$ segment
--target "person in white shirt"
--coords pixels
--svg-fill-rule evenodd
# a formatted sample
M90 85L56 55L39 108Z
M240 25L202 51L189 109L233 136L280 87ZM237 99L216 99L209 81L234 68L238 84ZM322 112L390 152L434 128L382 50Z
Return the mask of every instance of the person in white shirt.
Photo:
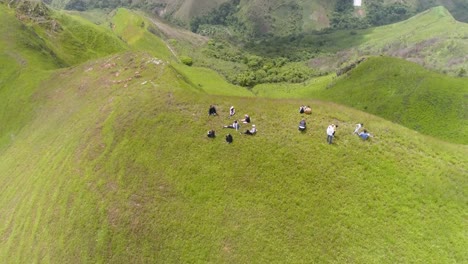
M254 125L251 126L253 127L249 130L247 130L243 133L247 135L252 135L256 134L257 130L256 131L256 126Z
M240 126L237 120L236 119L232 125L223 126L225 127L223 128L231 128L236 129L237 132L240 128Z
M362 123L358 123L358 125L357 123L354 131L354 134L358 134L360 129L364 126L363 125Z
M336 125L332 124L328 126L327 131L327 140L328 144L332 144L332 142L335 132L335 126Z

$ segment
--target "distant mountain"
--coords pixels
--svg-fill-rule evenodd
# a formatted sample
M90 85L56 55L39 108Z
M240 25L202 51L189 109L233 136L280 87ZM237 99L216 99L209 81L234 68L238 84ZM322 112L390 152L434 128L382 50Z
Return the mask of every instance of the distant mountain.
M142 9L155 14L176 24L197 30L200 25L227 25L242 32L241 36L246 34L250 37L269 35L276 36L292 35L330 27L347 28L359 28L393 23L406 19L415 14L435 6L441 5L447 8L457 20L468 23L468 2L464 0L391 0L387 1L375 0L361 0L361 7L354 7L352 0L219 0L131 0L127 1L121 0L42 0L46 3L56 8L83 11L88 9L103 8L129 7Z

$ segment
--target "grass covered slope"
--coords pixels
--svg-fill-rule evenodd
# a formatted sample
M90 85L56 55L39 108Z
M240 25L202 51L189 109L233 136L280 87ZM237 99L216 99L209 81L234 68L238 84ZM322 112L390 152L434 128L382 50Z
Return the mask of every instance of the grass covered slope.
M215 263L276 262L357 262L361 263L430 262L462 262L466 257L467 240L464 231L466 224L467 148L429 138L376 117L342 106L306 100L249 98L206 95L187 83L167 63L159 63L150 55L129 53L63 70L44 82L33 98L38 103L35 114L10 146L0 151L0 258L7 262L69 262L144 263L156 261L166 263L211 262ZM233 121L227 115L229 105L237 106L237 118L247 112L260 130L256 136L248 137L220 127ZM313 114L307 117L309 128L304 135L295 129L301 117L296 110L301 103L312 104ZM351 133L357 120L362 120L376 137L365 143ZM339 125L335 145L326 144L325 127L332 122ZM208 118L207 112L209 104L217 104L221 116ZM234 134L234 143L227 146L222 137L229 132ZM219 136L213 140L206 138L206 130L215 128Z
M25 27L29 28L36 36L34 37L40 37L56 58L64 65L68 66L84 62L88 60L97 58L123 51L127 49L126 45L108 28L98 26L88 21L77 16L73 16L60 11L53 10L39 1L34 1L27 0L15 2L10 6L11 12L15 12L17 17Z
M350 106L356 109L377 115L425 134L434 136L452 142L464 144L468 144L468 131L467 100L468 86L466 78L456 78L429 71L414 63L395 58L383 57L371 57L362 62L359 66L340 77L336 78L331 75L313 79L303 84L292 85L280 84L267 84L254 87L253 92L259 96L273 98L316 98Z
M456 143L468 144L468 125L467 106L468 82L466 78L452 78L441 74L430 72L418 65L393 58L379 57L381 58L370 58L343 78L338 79L335 85L318 93L318 97L351 106L382 117L428 135L432 135Z
M34 104L31 100L31 96L36 91L37 87L42 80L49 77L52 70L58 68L61 64L60 60L53 57L53 52L47 46L45 42L36 35L34 31L26 27L17 20L13 11L0 4L0 48L1 52L0 55L0 149L11 141L15 136L22 126L30 120L33 113Z
M462 68L468 69L468 61L466 57L468 53L468 24L459 22L455 20L446 8L440 6L428 10L407 20L394 24L376 28L369 33L364 35L365 43L359 47L362 52L370 52L373 54L380 52L392 56L399 57L414 61L427 67L440 71L456 73Z
M345 31L337 31L332 33L306 36L292 45L307 50L318 49L322 52L329 52L309 61L310 66L323 71L333 71L364 55L368 56L383 55L401 58L418 63L426 68L456 76L464 69L468 69L468 61L466 57L468 53L468 24L456 21L444 7L435 7L404 21L384 26L361 30ZM291 44L287 41L274 44L285 48Z

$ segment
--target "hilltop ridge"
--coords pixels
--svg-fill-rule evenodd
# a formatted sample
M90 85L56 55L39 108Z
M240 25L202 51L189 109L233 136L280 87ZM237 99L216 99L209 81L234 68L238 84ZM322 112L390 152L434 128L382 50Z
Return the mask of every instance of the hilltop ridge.
M126 52L91 61L55 72L39 84L31 98L34 104L31 118L0 153L0 204L5 213L0 214L0 256L8 262L36 262L150 262L156 260L167 262L244 262L254 259L261 261L303 261L404 262L414 259L443 262L463 260L467 241L463 236L463 210L466 205L466 146L451 144L428 137L382 119L344 106L307 99L273 99L211 95L184 80L171 64L148 53ZM247 112L259 129L257 136L249 137L221 127L233 121L226 116L229 105L236 105L238 118ZM312 105L313 113L306 117L309 127L306 133L298 132L296 126L301 117L296 108L303 103ZM355 123L361 121L376 137L365 143L352 133ZM339 125L334 145L327 145L325 138L325 128L331 121ZM208 117L207 106L215 103L221 116ZM234 133L234 143L228 146L223 139L225 133ZM218 137L211 141L205 134L210 127L217 131Z
M247 88L229 83L215 70L182 64L181 57L205 43L205 38L195 39L196 47L179 39L163 39L149 19L134 11L120 8L101 21L113 23L93 24L74 14L53 10L50 16L63 30L52 33L38 23L18 19L13 9L0 5L0 55L0 259L8 263L150 263L155 261L164 263L333 262L379 263L412 262L464 262L468 245L465 233L468 146L431 137L366 112L380 107L372 104L384 94L394 91L388 113L419 100L436 103L441 106L466 105L462 96L467 91L460 87L458 102L453 96L439 97L447 88L464 80L435 74L400 59L381 57L368 59L336 79L331 73L299 84L282 83L275 100L268 93L276 92L272 86ZM247 136L223 127L248 113L259 130L255 136ZM352 132L359 121L374 137L364 142ZM326 143L326 127L332 123L339 125L332 145ZM337 95L336 101L351 99L356 109L336 103L317 100ZM298 107L304 104L312 106L312 115L299 115ZM421 103L411 115L423 117L429 108ZM403 82L412 88L409 95L393 87ZM307 119L308 129L303 134L296 126L302 118ZM464 125L465 119L450 112L447 119ZM212 103L218 108L219 116L208 116L207 109ZM366 106L353 96L368 91ZM234 134L234 144L226 144L223 137L228 133ZM215 129L218 137L211 139L205 135L208 129ZM441 90L431 90L434 79L441 82ZM230 119L227 113L232 104L238 113ZM392 66L389 76L382 74L382 68ZM218 48L229 48L206 40ZM251 126L242 124L242 132Z

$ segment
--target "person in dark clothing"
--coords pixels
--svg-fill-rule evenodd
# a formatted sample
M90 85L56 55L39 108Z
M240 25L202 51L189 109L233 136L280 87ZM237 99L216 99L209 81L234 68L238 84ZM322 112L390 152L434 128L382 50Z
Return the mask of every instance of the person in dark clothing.
M250 116L246 114L244 119L240 120L244 123L250 123L251 121Z
M299 113L302 114L303 114L305 110L305 106L303 105L301 105L299 109Z
M306 123L305 119L302 119L300 122L298 127L299 131L305 131L306 129Z
M216 116L217 114L216 107L215 109L214 105L210 105L209 111L209 115L211 115Z
M214 130L210 130L207 132L207 136L210 138L215 138L216 134L215 136L215 131Z
M233 142L233 138L231 134L227 134L225 139L228 144L231 144Z

